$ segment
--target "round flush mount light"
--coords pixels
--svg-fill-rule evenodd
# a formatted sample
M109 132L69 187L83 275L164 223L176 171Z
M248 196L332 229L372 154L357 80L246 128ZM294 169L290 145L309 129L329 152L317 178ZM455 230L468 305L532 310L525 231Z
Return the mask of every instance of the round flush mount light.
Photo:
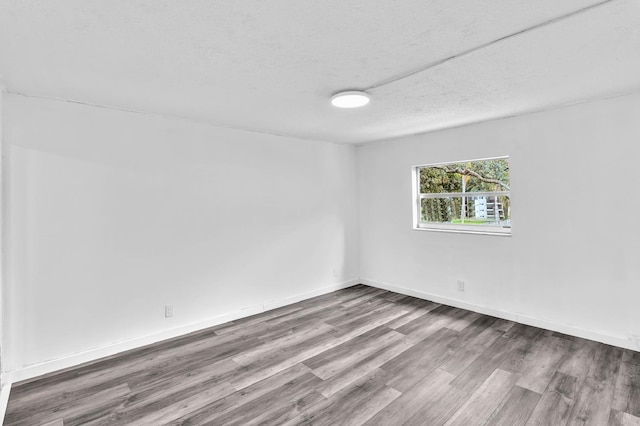
M364 106L368 104L370 99L368 94L364 92L360 91L343 91L345 92L340 92L332 96L331 101L332 105L339 108L356 108Z

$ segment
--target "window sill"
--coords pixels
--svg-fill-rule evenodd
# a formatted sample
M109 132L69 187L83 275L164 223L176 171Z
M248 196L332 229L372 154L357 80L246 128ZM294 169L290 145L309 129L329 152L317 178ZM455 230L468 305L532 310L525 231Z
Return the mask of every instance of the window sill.
M484 235L504 237L512 237L511 228L507 231L503 230L505 228L499 228L499 230L491 230L487 229L483 230L471 229L463 227L449 226L444 227L432 226L415 226L414 224L413 230L422 231L454 233L469 234Z

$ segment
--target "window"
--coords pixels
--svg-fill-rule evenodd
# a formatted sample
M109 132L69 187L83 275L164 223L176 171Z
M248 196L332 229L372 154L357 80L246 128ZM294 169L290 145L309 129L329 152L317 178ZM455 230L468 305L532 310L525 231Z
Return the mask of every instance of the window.
M488 234L511 235L511 211L509 166L508 157L494 158L419 166L413 168L415 205L414 212L414 228L419 229Z

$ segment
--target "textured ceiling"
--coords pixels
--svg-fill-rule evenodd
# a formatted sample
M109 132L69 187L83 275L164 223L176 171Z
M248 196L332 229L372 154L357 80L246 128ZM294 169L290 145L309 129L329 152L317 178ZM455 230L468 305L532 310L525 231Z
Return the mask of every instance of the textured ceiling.
M640 90L640 0L403 0L318 1L282 0L172 1L166 0L0 0L0 73L8 91L181 117L218 125L321 140L352 143L364 142L512 115L588 99ZM373 99L369 105L356 111L331 108L329 97L341 89L368 89Z

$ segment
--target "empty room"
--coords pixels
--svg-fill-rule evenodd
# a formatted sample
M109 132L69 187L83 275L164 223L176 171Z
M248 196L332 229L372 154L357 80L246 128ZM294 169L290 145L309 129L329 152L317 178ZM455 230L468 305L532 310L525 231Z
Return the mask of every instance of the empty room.
M10 426L135 425L457 425L640 426L640 193L640 0L420 0L326 1L0 0L1 273L0 278L0 423Z

